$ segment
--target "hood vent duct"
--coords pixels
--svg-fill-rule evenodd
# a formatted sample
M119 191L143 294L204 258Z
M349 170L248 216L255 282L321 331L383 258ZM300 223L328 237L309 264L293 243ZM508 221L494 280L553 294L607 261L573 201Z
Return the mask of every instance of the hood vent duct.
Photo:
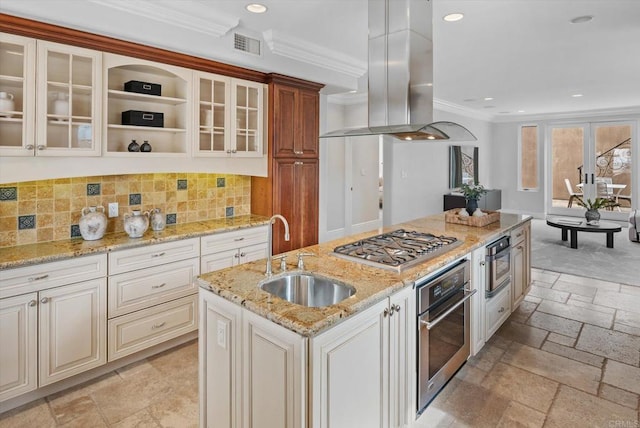
M338 130L321 135L320 138L359 136L368 135L390 135L402 140L440 140L471 141L476 140L475 136L464 127L452 122L433 122L433 57L431 0L368 0L369 41L368 45L368 127Z

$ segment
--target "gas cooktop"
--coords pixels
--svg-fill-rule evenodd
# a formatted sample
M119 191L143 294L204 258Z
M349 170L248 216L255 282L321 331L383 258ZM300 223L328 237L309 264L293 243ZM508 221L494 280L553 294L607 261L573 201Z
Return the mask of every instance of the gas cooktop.
M440 255L458 246L463 242L454 237L437 236L432 234L400 229L394 231L375 236L340 246L334 248L334 255L346 259L377 267L393 270L400 272L404 269Z

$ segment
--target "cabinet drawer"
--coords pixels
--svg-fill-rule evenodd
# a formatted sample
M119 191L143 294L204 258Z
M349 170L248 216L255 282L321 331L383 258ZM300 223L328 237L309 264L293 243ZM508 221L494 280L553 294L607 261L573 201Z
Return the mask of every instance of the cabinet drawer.
M108 321L108 336L109 340L108 361L112 361L182 335L197 329L197 315L198 295L194 294L189 296L113 319Z
M509 316L511 312L511 287L507 286L499 293L486 301L486 323L487 329L486 340L488 340L498 329Z
M101 254L88 256L75 258L6 270L0 272L0 297L3 298L28 293L59 286L107 276L107 254Z
M117 251L109 254L109 273L110 275L156 266L163 265L167 263L191 258L198 257L200 253L200 247L199 238L191 238L172 242L157 244L125 250Z
M263 226L255 227L211 235L201 238L201 254L204 255L238 248L267 242L267 231L268 226Z
M193 280L199 273L199 258L195 258L120 274L108 278L109 292L108 314L110 318L153 306L197 292L197 286Z
M511 231L511 246L513 246L520 242L524 240L526 236L526 232L529 227L529 223L526 223L516 228Z

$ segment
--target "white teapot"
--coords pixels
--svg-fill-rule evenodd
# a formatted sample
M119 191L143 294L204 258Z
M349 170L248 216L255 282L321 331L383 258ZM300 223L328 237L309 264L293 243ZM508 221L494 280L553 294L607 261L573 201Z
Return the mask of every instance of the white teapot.
M84 240L97 240L102 238L106 232L107 219L104 213L104 206L89 206L91 207L86 207L81 210L82 215L79 221L80 232Z
M65 116L65 117L60 117L56 119L59 121L63 121L67 119L66 116L68 116L69 116L69 105L68 94L63 92L59 92L56 99L53 102L52 109L54 115L61 116Z
M15 107L14 96L12 93L4 92L0 92L0 117L12 117L11 112L15 111Z
M130 213L124 214L124 231L128 234L130 238L138 238L143 236L144 232L148 229L149 225L149 212L142 212L139 210L134 210Z

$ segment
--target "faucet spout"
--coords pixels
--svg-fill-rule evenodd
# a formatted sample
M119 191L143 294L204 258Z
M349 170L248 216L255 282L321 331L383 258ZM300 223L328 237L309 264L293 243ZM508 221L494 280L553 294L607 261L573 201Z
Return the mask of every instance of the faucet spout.
M284 225L285 229L284 237L285 241L290 241L289 227L288 223L284 216L277 214L271 217L269 221L268 234L268 242L267 246L268 252L265 276L272 276L272 260L273 254L272 245L273 225L277 219L280 219Z

